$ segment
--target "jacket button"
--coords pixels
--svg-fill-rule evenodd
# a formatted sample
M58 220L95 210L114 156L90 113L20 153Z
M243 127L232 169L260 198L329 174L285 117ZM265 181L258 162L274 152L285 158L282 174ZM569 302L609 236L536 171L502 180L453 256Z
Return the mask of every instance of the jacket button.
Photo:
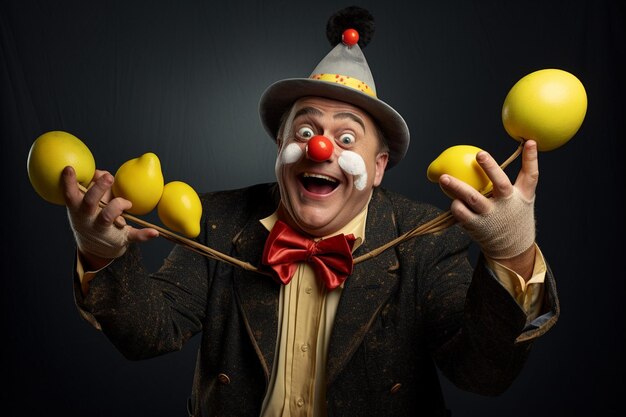
M230 380L229 376L223 373L218 374L218 378L219 382L225 385L226 385L230 384L231 380Z
M402 385L401 383L395 383L390 390L391 395L392 394L395 394L401 389Z

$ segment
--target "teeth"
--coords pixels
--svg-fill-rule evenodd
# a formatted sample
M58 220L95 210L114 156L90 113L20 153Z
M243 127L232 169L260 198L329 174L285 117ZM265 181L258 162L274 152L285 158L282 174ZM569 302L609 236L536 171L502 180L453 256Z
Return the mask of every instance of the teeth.
M319 174L309 173L304 173L303 176L303 178L316 178L325 180L336 184L337 180L331 177Z

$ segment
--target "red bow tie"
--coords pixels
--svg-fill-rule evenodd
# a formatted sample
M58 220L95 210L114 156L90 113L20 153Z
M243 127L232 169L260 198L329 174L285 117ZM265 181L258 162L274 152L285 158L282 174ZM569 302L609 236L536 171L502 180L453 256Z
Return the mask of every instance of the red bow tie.
M296 232L286 224L279 220L274 226L265 244L262 261L263 264L269 266L278 282L288 284L295 273L298 263L305 262L312 267L316 275L323 280L327 288L331 290L341 285L352 272L353 262L351 250L356 238L351 234L346 236L342 234L317 241L304 237Z

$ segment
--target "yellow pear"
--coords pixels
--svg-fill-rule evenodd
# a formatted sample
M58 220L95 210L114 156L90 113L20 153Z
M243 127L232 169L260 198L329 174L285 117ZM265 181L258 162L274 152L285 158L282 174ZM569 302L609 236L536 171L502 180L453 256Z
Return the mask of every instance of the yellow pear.
M427 177L432 182L438 182L441 175L447 174L465 182L480 192L484 193L490 190L492 186L491 182L486 174L476 161L476 154L482 150L477 147L469 145L457 145L444 150L429 166L427 170ZM443 189L442 189L449 197L454 198Z
M147 214L156 207L163 192L164 184L164 180L159 159L154 153L146 153L141 156L130 160L121 165L115 175L115 179L112 190L115 197L121 197L131 201L133 206L127 212L138 215Z
M30 149L27 161L27 169L30 182L37 193L48 202L61 205L65 205L61 181L62 170L67 166L72 166L75 170L78 182L86 187L93 178L95 171L95 160L90 150L80 139L69 133L62 131L51 131L43 134L36 139Z
M547 151L555 149L565 144L573 137L580 127L584 119L587 108L587 97L584 86L576 77L568 72L557 69L543 69L529 74L518 81L511 89L505 99L502 110L502 119L506 132L517 141L526 140L536 140L539 151Z
M194 189L186 183L179 181L172 181L165 185L161 199L158 204L157 212L160 219L168 228L174 231L179 232L190 238L194 238L198 236L200 232L200 222L202 214L202 206L198 195Z

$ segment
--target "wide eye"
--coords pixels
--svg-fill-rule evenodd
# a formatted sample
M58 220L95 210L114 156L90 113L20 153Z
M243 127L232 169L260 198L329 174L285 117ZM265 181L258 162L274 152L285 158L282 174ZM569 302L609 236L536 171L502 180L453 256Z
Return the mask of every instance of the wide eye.
M299 137L307 140L314 136L314 132L313 131L310 127L304 126L298 130L297 135Z
M350 145L354 144L355 140L355 138L353 134L348 133L344 133L340 136L339 141L341 145Z

